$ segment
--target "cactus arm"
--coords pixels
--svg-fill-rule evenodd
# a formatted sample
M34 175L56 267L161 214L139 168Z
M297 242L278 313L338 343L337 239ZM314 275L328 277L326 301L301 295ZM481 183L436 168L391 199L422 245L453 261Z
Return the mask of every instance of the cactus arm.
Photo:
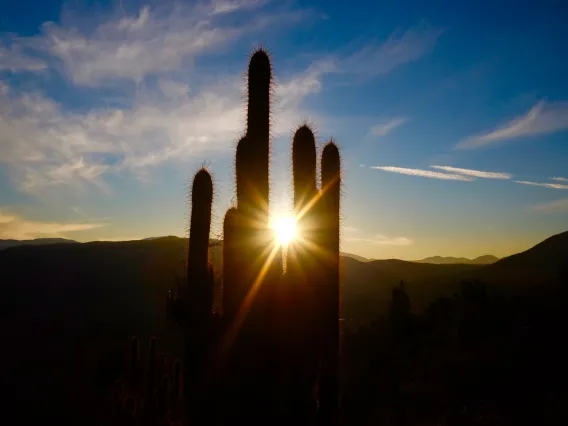
M339 151L335 143L330 142L323 148L321 163L322 189L321 212L324 228L323 246L326 278L322 290L323 318L323 342L322 367L320 377L320 424L330 425L337 424L338 420L339 394L339 345L340 331L339 327L340 309L339 256L340 230L340 198L341 176Z

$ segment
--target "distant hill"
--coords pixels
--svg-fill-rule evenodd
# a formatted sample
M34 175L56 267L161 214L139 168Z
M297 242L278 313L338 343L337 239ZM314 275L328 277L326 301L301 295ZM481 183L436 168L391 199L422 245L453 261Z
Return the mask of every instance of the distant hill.
M347 257L357 260L361 262L368 262L372 260L372 259L365 258L365 257L350 253L342 252L340 252L340 256Z
M67 412L84 404L86 410L97 386L110 386L108 382L94 383L95 367L108 362L111 366L115 355L127 350L127 342L134 333L146 342L150 336L157 335L164 351L175 357L179 355L180 341L178 330L165 325L165 294L182 278L188 239L171 237L121 242L98 242L69 244L70 240L45 239L20 242L15 246L0 251L1 288L3 305L0 333L10 343L10 351L1 351L0 364L12 366L7 379L11 393L15 398L24 400L29 393L29 384L33 377L35 393L60 395L60 400L46 402L45 409ZM340 258L340 273L343 325L350 328L365 324L388 312L394 286L404 279L413 311L420 311L441 295L451 296L459 290L461 281L475 278L511 289L522 283L540 284L568 277L568 231L550 238L524 252L502 259L491 265L418 263L393 259L360 261L346 253ZM215 268L216 282L220 283L222 275L222 242L211 240L211 260ZM37 346L45 348L38 358ZM65 369L66 376L58 374Z
M78 283L83 286L82 294L86 295L91 291L98 297L102 294L99 287L112 288L128 298L146 297L147 303L173 285L175 275L182 276L187 246L187 238L168 236L127 242L98 242L75 244L53 244L73 242L61 239L44 239L16 242L20 246L5 250L0 255L0 266L4 269L3 279L17 287L57 284L58 288L64 288L67 282L74 290ZM550 281L559 275L564 265L568 265L568 232L550 238L522 253L499 260L490 266L486 264L497 259L492 256L483 256L475 259L434 257L415 262L394 259L382 260L373 260L349 253L341 253L341 276L344 313L355 324L367 321L385 310L390 300L392 287L404 280L415 310L420 310L441 294L453 294L459 287L460 280L475 278L489 282L531 282ZM216 275L219 279L222 275L222 241L210 240L210 251ZM145 297L135 289L142 278L148 292ZM35 257L42 260L31 270L25 266ZM151 274L145 269L152 265Z
M74 294L74 305L64 309L79 309L82 315L86 314L112 316L111 308L99 312L91 308L90 304L101 306L111 302L119 310L131 310L136 304L128 309L131 300L145 300L144 305L155 313L149 316L159 315L153 309L158 308L167 289L175 286L175 276L182 276L188 239L171 236L152 239L120 242L95 242L76 244L59 244L48 246L34 246L22 245L0 252L0 265L6 285L18 293L33 286L40 293L47 292L49 287L53 287L50 300L55 303L60 293L62 305L70 294ZM373 318L385 310L390 298L391 289L401 280L406 281L412 298L416 286L416 307L422 307L423 292L437 296L441 290L429 291L440 282L455 282L455 274L466 273L480 267L476 265L446 265L422 264L398 260L371 260L344 253L341 257L341 281L343 285L343 303L346 317L350 318L357 324ZM218 279L222 276L222 241L210 240L211 259ZM25 267L33 260L34 268ZM79 300L88 305L80 307Z
M170 237L177 238L173 236L157 236L155 237L151 237L143 238L142 240L146 241L151 240L155 240L164 238L168 238Z
M0 250L2 250L11 247L22 245L41 245L54 244L73 243L77 243L77 241L67 239L59 238L37 238L39 239L25 240L16 240L10 239L4 240L0 240Z
M472 259L461 257L449 257L435 256L416 261L418 263L443 264L468 264L483 265L495 263L500 259L495 256L489 255L484 255Z
M523 252L504 258L489 266L479 271L475 274L477 278L488 282L504 284L543 284L553 282L560 280L568 280L568 231L548 238L535 246Z

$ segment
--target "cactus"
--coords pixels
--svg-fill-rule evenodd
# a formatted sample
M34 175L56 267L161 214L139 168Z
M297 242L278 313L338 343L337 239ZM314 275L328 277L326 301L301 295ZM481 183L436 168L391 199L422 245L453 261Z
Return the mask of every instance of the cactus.
M153 397L154 390L156 385L156 379L158 358L157 347L157 339L153 336L150 341L148 354L148 373L147 394L147 398L150 399Z
M169 306L184 331L185 341L183 370L184 421L200 424L226 424L237 419L248 419L251 411L267 413L266 422L272 422L277 418L306 423L306 419L333 424L336 420L338 400L339 302L339 233L340 161L338 148L332 141L325 146L321 160L321 191L316 186L317 159L314 133L307 125L300 126L294 134L293 145L294 209L302 239L288 248L288 268L284 275L282 269L282 248L275 243L269 225L269 174L270 98L272 71L269 57L262 48L251 56L248 73L248 101L246 133L237 144L235 162L237 205L226 212L223 225L224 241L223 253L222 318L217 318L212 311L213 297L213 272L208 260L208 252L213 188L210 174L202 168L193 179L189 249L187 263L187 299L168 297ZM177 369L174 373L174 394L177 388ZM312 396L319 380L319 396ZM222 404L223 410L214 409L215 404Z
M270 381L264 381L274 374L275 350L270 311L275 287L282 274L281 248L273 245L269 221L269 142L270 96L272 73L270 62L265 51L259 49L251 57L248 75L248 102L246 134L238 143L235 160L237 207L229 209L224 219L224 265L223 300L227 333L225 338L227 363L230 377L227 381L233 384L234 392L247 393L251 408L256 404L266 407L273 399ZM253 351L257 352L256 362L251 363L250 355ZM242 389L239 384L250 382Z
M292 151L294 214L297 219L296 227L299 235L306 241L313 241L314 230L316 217L314 209L309 207L317 198L316 175L316 150L314 134L307 125L302 125L295 133L293 140ZM305 262L314 263L313 248L308 248L300 241L289 245L287 268L290 274L294 275L294 279L304 279L309 282L314 280L315 265L309 265ZM304 277L299 276L304 272Z
M181 392L181 360L176 360L170 372L167 367L165 353L158 354L158 346L156 337L151 338L147 347L147 352L142 352L139 338L135 336L131 339L128 351L129 364L126 369L110 390L105 402L103 409L99 414L101 424L125 425L140 424L156 425L165 423L168 419L174 421L181 419L182 415L179 400ZM173 375L173 385L170 386L170 373ZM142 384L146 388L140 388ZM145 359L145 364L141 361Z
M201 169L194 177L191 196L192 208L187 266L187 281L189 302L192 306L189 312L191 316L190 320L202 323L207 322L211 313L213 302L213 289L214 283L210 280L208 256L209 239L213 193L213 186L211 176L205 169ZM202 331L202 327L194 331Z
M185 350L183 357L183 377L180 381L185 388L182 393L186 395L185 416L189 417L196 408L201 406L204 393L201 389L204 385L206 368L210 360L213 341L213 302L214 278L211 265L208 260L208 253L213 194L213 186L211 176L205 169L201 169L196 174L193 181L191 196L191 212L189 246L187 264L187 299L185 303L186 309L182 310L184 318L181 320L183 325Z
M175 399L181 398L183 392L182 389L183 382L182 373L183 373L181 360L177 360L174 364L173 373L174 380L173 385L173 395Z
M245 289L237 287L239 283L238 277L239 275L238 260L234 255L238 249L237 245L238 213L237 208L232 208L227 211L224 219L223 230L223 280L222 303L223 317L228 321L232 321L235 317L240 306L240 302L247 294L243 294Z
M323 424L330 425L337 422L339 399L339 344L340 332L339 325L340 305L339 260L340 193L341 179L339 150L334 142L330 142L323 148L321 163L322 188L321 207L321 217L323 225L321 233L321 244L323 256L324 270L326 275L321 287L321 298L323 311L322 318L323 341L322 366L320 377L320 417Z
M138 380L139 379L140 363L140 350L139 341L137 337L133 336L131 340L131 346L130 350L131 350L130 356L131 366L131 385L134 391L138 391L139 386L140 384Z

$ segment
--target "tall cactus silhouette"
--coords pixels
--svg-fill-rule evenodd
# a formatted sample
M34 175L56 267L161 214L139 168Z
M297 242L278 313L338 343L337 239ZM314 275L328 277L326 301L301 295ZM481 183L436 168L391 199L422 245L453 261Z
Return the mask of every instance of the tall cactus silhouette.
M194 177L187 272L187 300L170 300L178 322L184 329L185 345L183 385L186 409L184 421L200 424L227 424L253 415L269 422L284 419L305 424L335 424L337 416L338 396L339 308L340 297L339 272L340 157L338 147L332 141L324 147L321 159L321 190L317 186L317 161L315 137L308 125L300 126L294 134L292 154L293 165L294 209L299 237L287 250L287 273L282 272L282 248L275 240L270 227L269 172L270 146L270 96L272 81L271 62L265 50L259 49L251 56L248 72L248 100L246 132L237 144L235 162L237 204L226 212L223 225L223 250L222 319L212 313L214 279L208 256L213 188L210 174L202 168ZM219 403L224 409L214 409ZM214 385L213 374L219 382Z
M322 320L323 339L322 367L320 379L320 394L321 408L320 417L326 425L337 422L339 398L339 344L340 332L339 325L341 296L339 279L340 207L341 172L339 151L335 143L330 142L323 148L321 163L322 188L321 209L321 218L323 222L323 228L321 232L321 250L323 254L325 278L321 288L322 292L321 300L323 311Z
M191 212L189 246L187 264L187 297L185 314L184 337L185 341L183 377L181 382L185 386L184 393L187 399L185 415L188 418L192 417L200 418L200 410L204 404L202 397L206 394L201 390L206 384L207 367L210 361L213 346L215 342L214 318L212 313L213 305L214 275L208 257L213 195L213 183L210 175L205 169L201 169L196 174L193 181L191 196Z
M194 317L190 319L204 323L208 321L213 301L213 283L210 276L208 257L209 237L210 232L213 192L213 186L211 176L205 169L201 169L195 176L193 181L191 197L192 209L190 227L189 247L187 263L187 280L189 301L192 305L190 312Z

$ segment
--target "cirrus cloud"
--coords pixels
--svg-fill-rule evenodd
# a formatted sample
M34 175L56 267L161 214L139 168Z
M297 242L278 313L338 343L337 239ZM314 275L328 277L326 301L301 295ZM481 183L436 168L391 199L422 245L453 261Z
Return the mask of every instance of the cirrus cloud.
M408 63L416 61L430 53L445 30L440 28L435 28L422 23L416 27L405 30L401 35L400 31L396 31L389 36L388 39L380 43L375 41L369 42L359 50L341 59L341 63L340 67L344 72L358 75L368 78L386 74L390 72L396 68Z
M568 185L566 184L543 183L534 182L530 181L513 181L516 183L525 185L536 186L551 188L556 189L568 189Z
M188 158L229 151L237 134L241 133L243 120L242 97L239 76L227 78L197 91L192 95L160 98L152 88L139 92L132 108L118 109L96 109L85 113L64 111L58 103L39 94L17 94L10 90L0 91L0 133L3 142L0 146L0 164L5 163L19 189L29 193L35 193L49 187L62 184L78 185L88 183L107 190L104 174L130 172L137 176L168 161L183 161ZM302 98L319 89L318 79L322 76L308 71L309 79L304 72L293 76L278 88L278 95L287 100L274 123L274 132L286 132L306 115L301 106Z
M551 202L538 204L533 206L531 210L537 211L543 213L551 213L568 212L568 199L560 199Z
M246 34L257 32L269 26L273 28L303 19L305 15L301 9L295 10L282 9L276 14L254 13L246 19L235 20L233 24L221 23L218 18L242 9L258 8L267 2L246 0L235 2L221 2L175 3L171 6L143 6L136 15L118 16L105 19L90 31L69 24L43 23L41 35L25 39L25 46L48 55L62 64L65 74L77 85L96 86L108 80L129 79L139 83L148 75L164 73L182 68L187 69L198 56L214 52L216 47L233 43Z
M456 149L473 149L495 144L502 141L523 137L552 133L568 129L568 102L547 103L543 101L540 101L530 109L527 113L520 117L514 119L500 127L488 133L468 138L462 141L455 146Z
M0 211L0 239L16 239L18 240L45 237L59 237L63 234L67 233L85 231L102 227L106 225L105 223L71 223L49 222L28 220L18 215Z
M213 2L213 14L223 14L233 12L240 9L248 9L258 7L263 5L271 0L217 0Z
M12 72L26 71L35 72L41 71L47 69L47 64L41 59L27 54L21 47L16 44L12 44L9 48L5 47L0 44L0 70L8 70Z
M393 246L406 246L414 244L414 241L408 238L404 237L388 237L384 235L380 234L376 234L371 237L351 238L345 238L345 241L367 243L372 245Z
M472 181L474 180L474 178L458 174L443 173L420 169L414 169L398 167L390 166L372 166L369 168L385 171L414 176L445 180Z
M94 186L105 191L110 191L107 176L128 173L145 179L152 169L166 163L226 153L243 130L242 76L218 72L214 79L192 66L197 59L215 52L219 46L227 46L248 35L295 24L312 16L311 10L288 4L262 10L265 0L213 0L189 4L172 3L141 7L133 14L116 9L105 15L90 14L81 22L72 14L64 15L58 23L45 22L38 35L25 37L10 34L10 55L35 53L20 60L17 69L47 69L68 79L68 92L54 97L51 90L40 90L46 82L23 89L16 84L10 86L0 81L0 166L6 169L17 188L27 193L37 194L49 188ZM318 127L326 119L304 108L304 98L321 91L325 74L346 72L360 74L365 70L345 65L357 62L358 51L354 53L316 58L304 69L295 69L275 85L274 124L272 129L276 135L287 132L308 116ZM405 63L416 60L429 52L442 32L423 25L389 37L386 41L366 46L363 50L371 53L376 66L373 75L384 74ZM374 132L385 134L403 123L404 119L398 118ZM81 90L81 107L77 108L74 90ZM110 107L107 99L114 99Z
M129 173L141 178L147 177L149 170L169 161L180 161L227 151L243 129L242 76L218 73L215 80L203 79L204 83L190 87L187 78L201 78L190 66L191 59L203 54L216 44L233 42L243 34L292 23L306 16L305 9L278 8L277 13L242 14L238 20L218 21L217 16L262 6L264 1L240 0L157 7L144 6L134 15L106 17L99 23L100 15L90 18L96 23L90 32L87 26L78 29L68 17L60 24L50 23L43 24L41 34L29 38L15 37L12 41L12 51L34 50L51 59L45 63L61 72L75 85L95 87L114 79L126 79L138 82L135 93L123 97L120 107L110 107L98 91L89 89L86 108L71 108L37 90L30 92L0 82L0 166L4 165L17 188L27 193L36 194L50 187L93 185L108 192L107 175ZM305 70L299 70L280 81L274 90L279 102L279 113L273 127L275 134L286 132L308 115L302 105L303 98L322 89L322 76L331 69L332 63L315 61ZM188 72L182 78L169 72L182 67ZM153 73L159 76L154 82L145 78ZM97 105L88 109L88 102Z
M493 179L509 179L513 176L509 173L497 172L490 172L468 169L459 168L448 166L444 166L434 165L429 167L452 173L456 173L464 175L482 178Z
M381 137L385 136L393 130L399 127L409 120L405 117L397 117L388 120L382 123L372 126L369 131L369 135L372 136Z

